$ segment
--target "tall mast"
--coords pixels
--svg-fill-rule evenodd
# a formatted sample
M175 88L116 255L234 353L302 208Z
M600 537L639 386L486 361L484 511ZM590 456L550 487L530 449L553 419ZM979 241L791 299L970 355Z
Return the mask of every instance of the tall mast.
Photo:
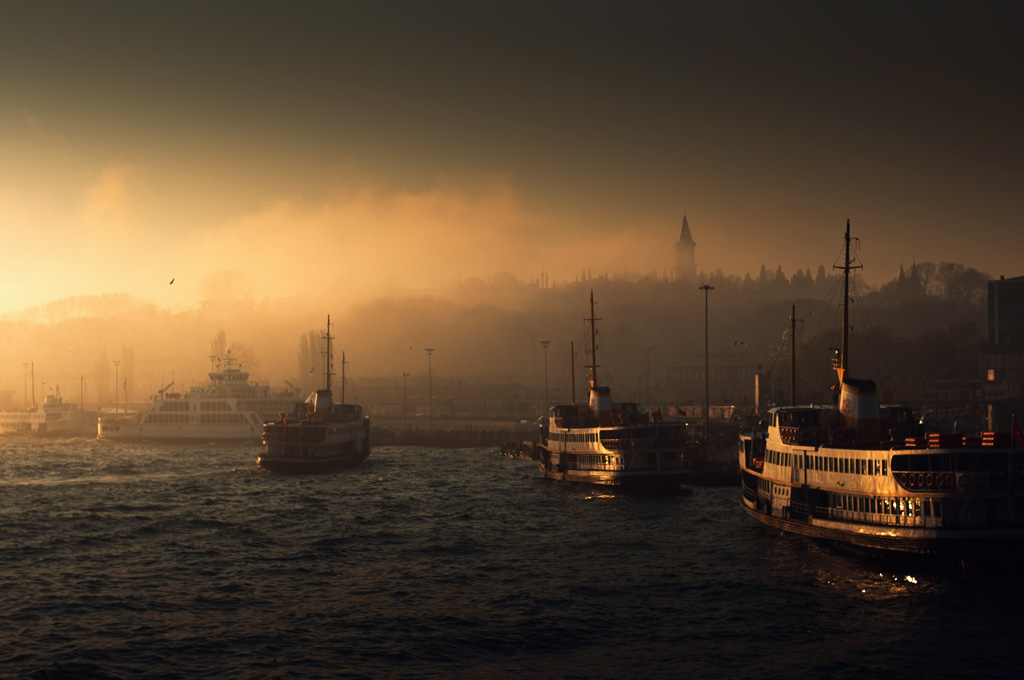
M849 324L849 282L851 269L861 268L860 265L852 265L850 253L850 220L847 218L845 238L845 260L843 268L844 276L843 321L841 355L835 368L839 379L839 384L841 387L844 375L848 368Z
M843 375L848 366L848 351L849 309L849 284L850 262L850 227L848 218L846 223L845 246L844 285L843 312L842 346L841 353L840 382L842 381Z
M342 380L341 400L340 403L345 403L345 363L346 365L345 357L345 353L343 350L342 357L342 370L341 374Z
M589 321L591 328L591 348L592 360L591 368L592 370L590 384L591 388L596 387L598 383L597 376L597 371L598 365L596 359L596 327L595 322L600 319L595 318L593 289L590 296L590 318L586 320Z
M574 361L575 357L574 346L574 342L571 341L570 346L570 365L571 371L572 405L576 405L575 376L575 370Z
M332 338L330 334L330 317L328 314L327 319L327 332L325 337L327 345L326 348L326 365L325 388L328 392L331 388L332 365L331 360L331 342Z

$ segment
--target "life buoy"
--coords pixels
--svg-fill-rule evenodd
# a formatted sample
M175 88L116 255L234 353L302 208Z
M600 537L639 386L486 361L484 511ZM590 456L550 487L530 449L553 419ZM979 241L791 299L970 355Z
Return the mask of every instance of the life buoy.
M903 486L907 486L907 476L905 473L901 473L898 479L899 483Z
M934 483L934 479L932 474L928 473L925 477L925 486L929 488L933 487Z
M917 486L920 487L924 487L925 485L925 476L922 472L917 475Z
M970 479L968 475L964 474L959 474L957 477L958 486L962 489L966 489L970 484Z

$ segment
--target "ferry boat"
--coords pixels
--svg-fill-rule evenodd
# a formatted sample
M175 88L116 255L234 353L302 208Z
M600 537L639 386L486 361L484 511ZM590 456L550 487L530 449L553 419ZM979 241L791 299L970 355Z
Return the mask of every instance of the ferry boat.
M597 375L596 336L593 291L590 302L591 354L591 374L588 405L569 404L552 406L542 425L540 443L540 469L547 478L558 481L612 487L626 491L670 491L677 488L685 479L687 442L683 422L665 422L642 411L636 403L613 403L609 387L599 384Z
M248 372L241 370L238 361L233 358L229 350L208 374L209 383L192 387L187 393L171 393L167 391L173 383L162 389L152 398L153 410L126 414L102 415L92 423L100 439L122 439L179 441L226 442L258 441L264 420L291 407L301 394L295 388L274 390L265 382L250 381Z
M66 436L87 435L95 431L98 410L81 410L77 404L63 401L58 387L55 394L46 395L43 403L35 408L24 411L12 411L0 412L0 434L21 434Z
M334 403L331 387L331 353L330 316L327 320L325 388L316 390L305 402L297 404L291 413L281 413L278 420L264 423L261 454L257 460L257 465L268 470L285 473L304 473L327 472L341 467L357 465L366 459L370 453L370 418L364 415L361 405L344 403L345 384L344 375L345 358L342 354L342 403Z
M875 553L945 556L958 560L1016 557L1024 542L1024 449L1014 439L1024 440L1018 428L1012 433L985 433L979 438L951 432L918 436L912 431L913 415L909 408L880 406L874 381L848 377L849 279L851 268L849 224L847 220L842 348L832 364L838 375L837 405L777 407L769 410L763 427L741 438L739 457L742 481L742 506L747 513L769 527Z

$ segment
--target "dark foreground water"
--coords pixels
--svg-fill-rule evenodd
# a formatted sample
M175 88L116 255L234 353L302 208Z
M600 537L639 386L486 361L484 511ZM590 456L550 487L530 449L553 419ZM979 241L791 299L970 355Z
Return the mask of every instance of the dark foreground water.
M799 538L774 535L741 512L737 488L697 488L687 495L651 498L609 495L559 485L539 478L535 463L506 459L489 449L376 448L363 467L328 475L281 477L256 469L254 447L116 444L91 440L43 441L3 438L0 442L0 676L23 678L513 678L791 678L1020 677L1024 614L1022 575L1008 571L956 573L941 569L908 570L834 552Z

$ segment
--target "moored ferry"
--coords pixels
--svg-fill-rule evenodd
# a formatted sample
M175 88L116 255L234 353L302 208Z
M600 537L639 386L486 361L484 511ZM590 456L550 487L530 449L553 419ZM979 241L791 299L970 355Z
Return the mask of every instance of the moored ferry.
M152 398L153 410L127 414L103 415L93 424L100 439L113 439L216 441L258 441L265 420L280 412L289 410L299 398L300 392L295 389L272 390L267 382L249 381L249 372L243 371L229 351L208 374L209 383L193 387L186 393L168 393L169 385Z
M665 422L642 411L636 403L613 403L609 387L597 384L596 338L593 293L591 293L591 374L588 405L569 404L551 407L542 427L540 449L540 468L546 477L557 481L614 487L623 490L654 491L671 491L684 482L687 462L685 457L688 444L683 422Z
M29 410L0 412L0 434L21 434L66 436L85 435L94 433L98 411L81 409L77 404L63 401L58 386L56 394L47 395L42 404Z
M956 433L917 434L913 428L913 413L906 407L880 406L874 381L847 377L848 310L844 304L843 346L834 366L839 376L837 406L790 406L770 409L763 427L742 438L739 456L742 480L742 506L749 515L775 529L874 551L947 556L966 561L976 557L1016 557L1024 542L1024 450L1010 433L985 433L979 438ZM844 297L849 300L849 226L847 222Z
M344 352L342 358L341 403L334 403L331 386L332 362L330 316L327 317L325 387L317 390L304 402L299 404L289 413L281 413L277 420L266 422L263 427L261 455L257 459L257 466L279 473L309 473L326 472L342 467L358 465L370 455L370 418L364 414L361 404L345 404Z

